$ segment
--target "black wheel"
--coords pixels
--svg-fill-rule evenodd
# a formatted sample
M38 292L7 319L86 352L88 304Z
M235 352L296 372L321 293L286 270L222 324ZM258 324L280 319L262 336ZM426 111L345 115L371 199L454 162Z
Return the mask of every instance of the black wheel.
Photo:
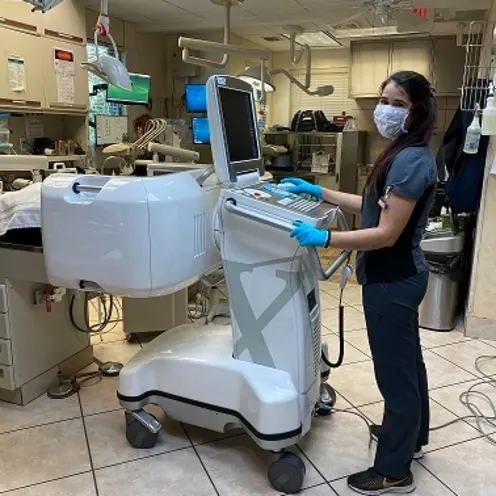
M276 491L287 494L295 494L301 491L306 473L306 468L302 459L295 454L287 451L281 458L270 465L268 471L268 478L271 485Z
M154 447L158 441L159 433L153 433L151 432L133 416L126 412L125 416L126 422L126 436L127 440L131 446L137 449L150 449Z
M322 384L321 385L321 389L320 393L321 395L320 402L327 406L332 407L330 408L334 407L337 401L337 396L335 391L329 384L325 383L324 383Z
M129 334L125 336L128 343L135 343L137 342L137 338L136 334Z

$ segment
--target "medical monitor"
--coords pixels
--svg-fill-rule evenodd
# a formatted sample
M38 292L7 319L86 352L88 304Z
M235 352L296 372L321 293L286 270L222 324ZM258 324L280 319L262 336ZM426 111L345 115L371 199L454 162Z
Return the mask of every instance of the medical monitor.
M239 175L258 170L260 177L265 173L261 151L253 90L251 85L237 78L226 76L212 76L207 82L207 105L212 151L216 173L220 181L224 183L236 183Z
M187 112L192 113L203 113L207 112L206 84L187 84L185 88L185 92L186 108Z
M110 84L107 86L107 102L112 103L117 103L127 105L148 105L149 103L151 86L151 78L147 75L130 73L130 77L132 86L131 90L127 91Z
M210 132L208 118L204 117L196 117L192 119L192 130L193 140L194 144L211 144L210 136Z

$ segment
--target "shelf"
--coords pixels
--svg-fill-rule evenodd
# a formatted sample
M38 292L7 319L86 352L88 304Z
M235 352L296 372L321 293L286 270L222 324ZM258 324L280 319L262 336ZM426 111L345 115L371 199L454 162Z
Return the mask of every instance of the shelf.
M66 156L47 156L47 159L49 163L62 162L71 162L82 161L86 159L86 155L68 155Z

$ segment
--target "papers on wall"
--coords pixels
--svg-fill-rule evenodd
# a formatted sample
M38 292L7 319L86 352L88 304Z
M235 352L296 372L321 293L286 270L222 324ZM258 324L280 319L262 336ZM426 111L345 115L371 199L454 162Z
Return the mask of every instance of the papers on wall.
M9 89L14 92L26 92L26 81L25 62L24 58L20 57L12 56L8 56L7 60L8 66L8 71Z
M36 137L37 138L44 137L44 128L43 121L41 118L33 116L25 116L25 124L26 138L30 144L33 144Z
M58 103L73 105L75 101L75 75L76 71L74 51L69 50L54 48L54 68L56 76L57 94L57 99Z

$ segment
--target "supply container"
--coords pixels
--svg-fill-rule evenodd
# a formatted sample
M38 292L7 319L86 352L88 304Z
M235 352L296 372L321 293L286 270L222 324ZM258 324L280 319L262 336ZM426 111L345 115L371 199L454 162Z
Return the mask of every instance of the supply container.
M5 113L0 113L0 149L8 149L10 141L10 131L8 125L9 114Z

